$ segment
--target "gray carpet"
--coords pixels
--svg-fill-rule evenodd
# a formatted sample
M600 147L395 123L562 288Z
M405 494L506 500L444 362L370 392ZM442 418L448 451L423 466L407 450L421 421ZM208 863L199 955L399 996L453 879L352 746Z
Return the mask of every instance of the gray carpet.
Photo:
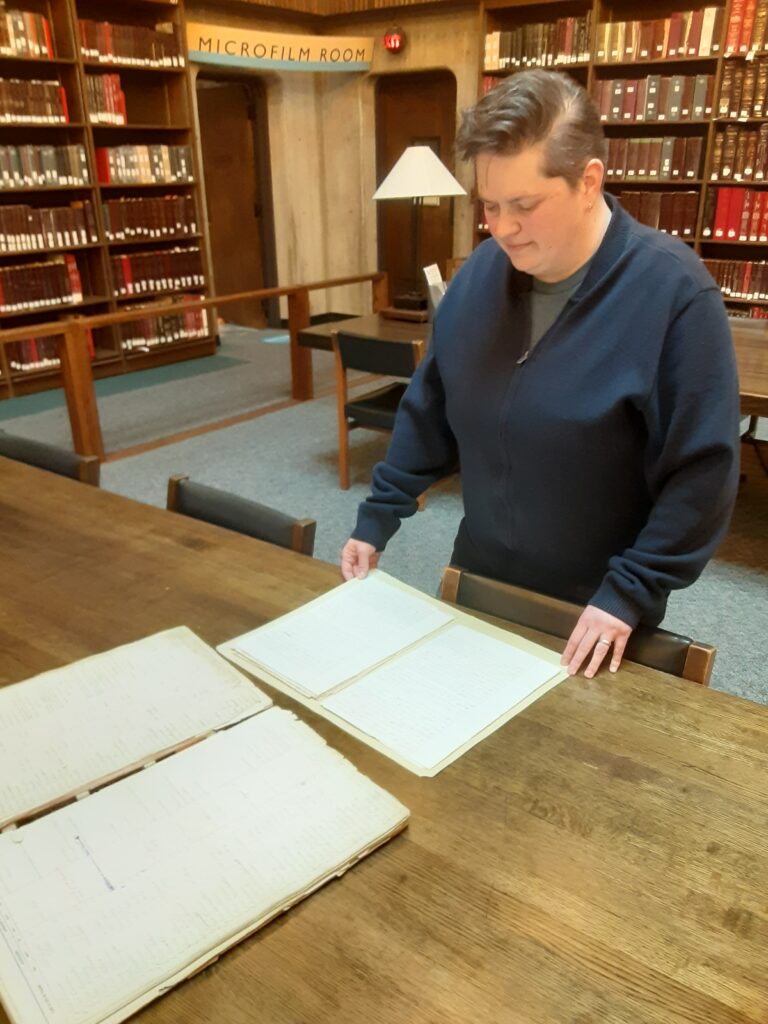
M226 324L221 331L222 343L216 355L97 381L96 389L104 443L107 452L117 451L291 399L289 348L278 339L288 339L284 331L259 331ZM6 430L71 448L72 442L63 391L58 390L0 402L0 415ZM331 353L314 352L315 382L317 390L333 387L333 367Z
M327 397L271 413L241 424L102 466L102 485L107 489L163 507L168 475L183 472L198 480L277 506L295 516L312 516L318 520L316 557L334 562L353 525L357 504L365 497L372 464L385 453L387 437L360 431L352 434L352 486L348 492L338 490L336 470L336 427L334 398ZM718 650L712 686L768 704L768 480L755 476L742 489L729 538L697 584L672 596L665 627L714 644ZM252 332L237 330L226 336L221 352L243 364L108 396L99 402L108 448L117 449L154 437L176 433L188 426L229 416L289 397L288 355L286 345L257 343ZM449 557L462 506L458 483L455 477L429 493L426 510L404 524L382 559L382 567L393 575L426 592L433 594ZM6 429L68 446L66 415L55 409L6 420ZM315 353L316 385L330 385L332 367L328 353Z

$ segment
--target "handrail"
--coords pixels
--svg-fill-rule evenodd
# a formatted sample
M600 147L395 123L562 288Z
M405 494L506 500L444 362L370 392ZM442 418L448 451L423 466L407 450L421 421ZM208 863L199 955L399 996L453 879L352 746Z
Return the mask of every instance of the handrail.
M151 304L139 309L86 316L75 315L51 322L0 330L0 355L4 371L8 370L3 350L5 345L27 339L32 335L37 339L49 337L61 338L59 348L63 381L75 451L82 455L95 455L103 460L105 456L86 333L92 329L126 323L150 316L161 316L175 313L222 307L234 302L287 296L292 388L292 398L301 401L313 398L312 349L298 346L298 333L310 324L309 292L353 284L370 282L372 287L372 308L376 313L389 302L389 283L387 272L378 271L305 284L257 289L221 296Z

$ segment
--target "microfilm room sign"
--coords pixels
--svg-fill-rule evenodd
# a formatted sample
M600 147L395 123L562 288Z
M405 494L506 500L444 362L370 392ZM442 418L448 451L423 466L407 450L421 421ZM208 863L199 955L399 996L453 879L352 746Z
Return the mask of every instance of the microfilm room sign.
M190 22L187 26L189 57L192 62L205 63L256 70L277 70L345 72L369 71L373 54L373 39L361 37L306 36L243 30Z

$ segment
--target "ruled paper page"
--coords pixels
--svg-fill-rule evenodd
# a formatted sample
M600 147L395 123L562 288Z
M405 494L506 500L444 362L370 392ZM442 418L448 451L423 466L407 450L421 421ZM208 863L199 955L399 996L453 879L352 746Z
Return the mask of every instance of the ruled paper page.
M184 967L343 868L407 820L407 809L369 780L289 712L274 707L99 792L0 837L0 989L10 1014L25 1024L94 1024L162 983Z
M232 641L229 645L256 665L264 668L309 696L321 695L387 658L452 620L451 612L389 583L385 574L375 571L363 580L352 580L292 612Z
M8 822L63 795L75 793L100 779L186 740L269 707L270 699L186 627L179 627L74 663L0 690L0 823Z
M481 632L456 624L428 638L410 651L367 674L343 690L321 701L322 706L393 751L398 757L424 769L433 769L445 758L454 753L561 671L560 666Z

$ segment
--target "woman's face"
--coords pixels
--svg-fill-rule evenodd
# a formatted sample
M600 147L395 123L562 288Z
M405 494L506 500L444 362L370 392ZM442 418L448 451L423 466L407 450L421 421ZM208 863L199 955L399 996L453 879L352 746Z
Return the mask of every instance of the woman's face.
M542 174L543 142L511 155L479 154L476 159L477 192L483 204L490 232L509 258L515 268L548 283L563 280L575 272L589 257L588 205L599 199L602 174L597 175L597 188L589 169L594 164L603 169L599 161L591 161L583 178L574 189L563 177L547 177Z

